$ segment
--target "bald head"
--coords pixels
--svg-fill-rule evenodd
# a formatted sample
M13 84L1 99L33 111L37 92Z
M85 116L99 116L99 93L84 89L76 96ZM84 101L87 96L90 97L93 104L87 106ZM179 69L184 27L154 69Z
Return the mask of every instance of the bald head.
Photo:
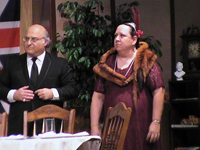
M31 25L27 30L26 35L24 39L24 42L25 50L28 55L32 57L36 57L40 55L45 51L47 45L48 47L50 40L49 35L46 29L42 26L38 24L33 24L35 25Z
M39 30L45 32L46 30L43 26L38 24L33 24L35 25L31 25L28 29L28 30L31 29Z
M33 24L35 25L31 25L28 29L26 33L29 31L31 31L33 34L33 32L38 35L40 35L45 38L48 42L49 45L50 40L48 32L43 26L38 24Z

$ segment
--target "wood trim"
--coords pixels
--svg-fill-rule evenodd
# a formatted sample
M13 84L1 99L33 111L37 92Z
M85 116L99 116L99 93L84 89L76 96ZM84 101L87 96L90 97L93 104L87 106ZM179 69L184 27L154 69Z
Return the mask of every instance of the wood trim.
M111 14L111 18L112 20L111 19L112 24L115 24L116 20L115 9L115 0L110 0L110 6Z
M50 24L51 36L50 34L52 42L53 44L56 40L56 7L55 0L50 0Z
M24 53L25 52L22 39L26 33L26 29L33 24L37 24L36 23L43 25L48 30L50 37L50 38L52 41L52 43L54 43L56 39L56 24L55 5L55 0L42 0L38 1L30 0L21 0L20 19L20 54ZM43 8L43 7L48 7L44 9ZM49 49L46 50L49 51ZM33 10L36 9L38 10Z
M31 24L32 26L32 0L21 0L21 2L20 6L21 4L20 8L21 6L20 13L20 54L24 53L25 52L23 44L23 40L22 40L26 32L26 30Z
M174 80L175 80L174 72L176 71L176 49L175 42L176 38L175 35L176 37L175 30L175 11L174 0L170 0L170 11L171 27L171 79Z

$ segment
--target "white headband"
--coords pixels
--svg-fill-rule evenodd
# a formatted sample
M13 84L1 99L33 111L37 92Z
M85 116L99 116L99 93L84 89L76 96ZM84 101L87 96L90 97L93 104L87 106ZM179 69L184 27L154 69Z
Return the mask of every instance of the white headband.
M136 27L135 23L127 23L125 24L129 25L135 29L136 32Z

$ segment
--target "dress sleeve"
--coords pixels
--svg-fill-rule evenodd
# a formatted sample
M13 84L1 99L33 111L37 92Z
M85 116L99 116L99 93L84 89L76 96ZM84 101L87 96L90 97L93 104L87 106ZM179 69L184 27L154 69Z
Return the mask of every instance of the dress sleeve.
M157 62L153 65L153 66L149 73L149 75L147 77L147 82L146 80L147 86L151 92L152 92L157 89L161 87L165 87L163 78L161 69Z
M100 93L104 94L105 92L105 79L99 76L98 77L97 75L96 80L94 91Z

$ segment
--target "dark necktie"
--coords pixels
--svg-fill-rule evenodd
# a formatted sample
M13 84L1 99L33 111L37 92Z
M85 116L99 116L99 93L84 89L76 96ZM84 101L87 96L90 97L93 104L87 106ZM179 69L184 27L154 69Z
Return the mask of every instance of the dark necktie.
M33 57L32 59L33 63L31 71L31 77L30 78L33 86L35 86L36 81L37 79L38 73L38 69L37 65L35 61L37 60L37 57Z

